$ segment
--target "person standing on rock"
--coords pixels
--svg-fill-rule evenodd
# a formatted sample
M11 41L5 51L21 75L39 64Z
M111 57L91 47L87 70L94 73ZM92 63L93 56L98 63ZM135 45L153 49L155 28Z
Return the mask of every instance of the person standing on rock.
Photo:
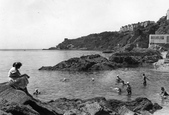
M16 62L14 63L13 64L13 65L11 69L9 70L8 74L9 80L9 84L13 87L17 89L21 89L22 90L26 93L29 94L27 88L27 84L29 83L28 78L30 77L26 74L21 74L19 70L22 65L22 63L20 62Z
M128 81L127 83L126 86L127 84L127 88L126 91L127 89L127 94L130 95L132 94L132 89Z

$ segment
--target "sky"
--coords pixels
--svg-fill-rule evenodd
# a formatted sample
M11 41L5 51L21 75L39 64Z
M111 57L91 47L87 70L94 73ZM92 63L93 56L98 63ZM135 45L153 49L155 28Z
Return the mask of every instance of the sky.
M73 39L84 36L94 33L100 33L106 31L119 31L120 27L130 24L135 23L146 21L158 21L162 16L166 16L167 11L169 8L169 0L0 0L0 49L41 49L46 48L53 47L64 41L64 38Z

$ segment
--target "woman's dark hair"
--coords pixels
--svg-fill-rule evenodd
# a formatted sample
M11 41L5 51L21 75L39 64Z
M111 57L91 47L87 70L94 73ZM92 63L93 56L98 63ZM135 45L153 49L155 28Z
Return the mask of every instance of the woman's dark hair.
M13 67L18 68L19 68L23 65L22 64L21 62L15 62L14 64L13 62Z
M160 89L164 91L165 90L164 87L160 87L162 88Z

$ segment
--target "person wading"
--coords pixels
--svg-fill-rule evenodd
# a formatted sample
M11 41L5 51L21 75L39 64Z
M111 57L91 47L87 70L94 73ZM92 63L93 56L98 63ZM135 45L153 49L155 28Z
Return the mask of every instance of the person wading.
M119 77L119 76L118 74L117 77L116 82L119 83L123 80Z
M127 94L130 95L132 94L132 89L128 81L126 85L127 87L126 91L127 89Z
M146 77L148 76L145 76L144 72L143 74L143 85L146 86L147 84L147 80L150 80Z
M168 95L169 97L169 95L166 91L164 87L161 87L161 94L160 94L162 98L164 98L165 99Z

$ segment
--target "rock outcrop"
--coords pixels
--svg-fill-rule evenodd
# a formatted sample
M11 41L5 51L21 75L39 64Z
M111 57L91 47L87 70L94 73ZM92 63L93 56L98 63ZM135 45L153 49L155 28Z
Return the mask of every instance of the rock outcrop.
M149 100L146 98L139 97L132 101L130 101L124 102L119 100L111 99L108 100L103 97L97 97L90 99L85 100L77 99L70 99L62 98L54 100L52 100L48 102L41 102L41 101L34 98L30 95L27 95L24 91L15 89L12 87L7 83L1 83L0 86L0 113L2 113L2 115L122 115L126 113L137 113L137 114L141 113L145 111L152 113L162 108L162 107L157 104L158 103L153 103Z
M117 67L118 65L115 63L111 62L107 59L106 58L99 55L100 54L97 54L93 55L81 56L79 59L78 57L69 59L70 60L63 61L54 66L52 66L44 67L44 66L39 69L40 70L55 70L72 71L82 71L99 70L111 70Z
M131 50L130 46L129 48L125 48L128 50L126 51L117 52L110 56L109 59L110 61L115 62L121 64L123 64L123 66L137 66L144 63L152 63L156 62L160 59L162 59L161 53L158 51L150 49L133 49L130 51L128 51L130 48Z
M127 48L122 51L117 52L110 56L109 59L99 55L99 54L83 56L69 59L70 60L63 61L59 63L54 66L43 66L38 70L54 70L71 71L95 71L106 70L110 70L122 67L130 67L137 66L143 63L152 63L156 62L160 59L162 59L160 52L154 50L148 49L132 49L130 47L128 48ZM129 49L131 49L132 50L130 52Z
M65 40L61 43L54 47L49 48L49 50L53 50L57 49L62 50L75 50L73 49L80 50L103 50L101 51L108 50L115 50L123 47L127 45L128 44L133 44L138 45L138 47L144 48L148 48L149 40L149 35L152 34L169 34L169 21L166 16L164 16L161 18L156 22L152 21L148 21L135 23L121 27L120 31L104 32L100 33L96 33L85 36L80 37L75 39L71 39L65 38ZM169 45L164 45L168 48L169 46Z
M40 101L35 99L31 96L26 94L25 92L21 90L17 90L12 87L7 83L1 83L0 86L0 108L1 112L8 113L10 115L59 115L55 109L55 112L44 103L43 103Z

